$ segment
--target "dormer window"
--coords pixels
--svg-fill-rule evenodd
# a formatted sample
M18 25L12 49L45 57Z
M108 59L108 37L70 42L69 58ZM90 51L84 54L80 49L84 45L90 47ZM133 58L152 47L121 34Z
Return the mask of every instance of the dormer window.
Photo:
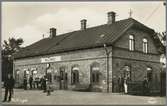
M134 37L135 36L131 35L129 37L129 49L130 51L134 51Z
M143 40L143 51L144 53L148 53L148 41L145 37Z

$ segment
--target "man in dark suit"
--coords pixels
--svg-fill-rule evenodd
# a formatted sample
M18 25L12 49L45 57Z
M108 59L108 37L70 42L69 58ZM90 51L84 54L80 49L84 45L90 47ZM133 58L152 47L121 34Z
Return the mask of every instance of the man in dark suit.
M148 82L149 84L147 77L144 77L143 84L143 95L148 95L149 91Z
M32 87L33 79L32 74L29 79L30 90L31 88L32 90Z
M8 74L6 79L4 83L5 91L5 96L3 102L7 101L8 93L9 93L8 103L9 102L11 101L11 97L13 93L13 90L15 81L12 75L10 74Z
M27 90L27 77L24 77L23 82L24 90Z

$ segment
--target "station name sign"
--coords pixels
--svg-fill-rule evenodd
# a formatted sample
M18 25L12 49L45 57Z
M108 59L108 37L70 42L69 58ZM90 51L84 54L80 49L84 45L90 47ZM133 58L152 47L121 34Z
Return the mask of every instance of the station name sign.
M43 63L54 62L61 61L61 56L52 56L54 57L42 58L41 59L41 63Z

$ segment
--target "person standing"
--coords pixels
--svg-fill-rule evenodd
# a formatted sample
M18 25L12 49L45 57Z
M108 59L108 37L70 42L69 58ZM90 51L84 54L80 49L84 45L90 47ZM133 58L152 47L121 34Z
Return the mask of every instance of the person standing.
M8 101L9 103L11 100L12 94L14 94L14 91L13 90L15 81L12 75L10 73L9 75L8 73L7 78L4 83L5 91L5 96L3 102L7 101L7 96L8 97ZM9 98L8 96L8 92L9 94Z
M32 89L33 77L31 76L30 75L29 80L30 89Z
M119 76L118 81L119 88L119 92L123 92L124 90L124 81L123 77Z
M124 81L124 93L127 94L128 92L128 87L127 82L127 78L125 78Z
M27 90L27 78L25 76L23 82L24 90Z
M46 81L46 87L47 95L48 97L51 93L51 83L47 78Z
M147 95L149 93L148 84L148 80L146 76L143 81L143 95Z
M44 90L44 77L41 77L40 81L41 89L42 90Z
M39 86L39 77L36 77L35 80L36 87L38 90Z
M112 90L113 92L117 92L117 81L116 76L113 76L112 83L112 87L113 85Z
M46 81L47 79L45 75L43 81L43 85L44 91L42 92L46 92Z

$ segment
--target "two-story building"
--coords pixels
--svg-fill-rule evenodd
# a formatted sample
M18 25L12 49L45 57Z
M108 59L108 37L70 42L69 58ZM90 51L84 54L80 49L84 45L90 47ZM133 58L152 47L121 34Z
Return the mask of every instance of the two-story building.
M42 77L43 75L47 75L47 77L52 84L58 89L74 89L78 86L88 87L92 86L92 89L97 90L95 88L103 92L107 91L107 88L111 92L119 92L119 84L118 78L121 77L126 78L126 77L130 78L130 81L142 81L146 76L151 83L150 86L152 92L159 92L160 88L160 71L161 67L160 60L160 55L157 47L154 40L155 36L156 36L154 30L148 27L143 24L132 18L116 21L115 17L116 13L114 12L108 12L108 21L106 24L94 27L88 28L86 26L87 20L81 20L81 29L76 31L71 32L59 35L56 34L56 29L51 27L50 32L50 38L45 38L31 45L24 48L15 54L14 63L14 75L16 79L16 84L20 86L23 82L23 77L29 77L29 75L33 75L35 77Z

